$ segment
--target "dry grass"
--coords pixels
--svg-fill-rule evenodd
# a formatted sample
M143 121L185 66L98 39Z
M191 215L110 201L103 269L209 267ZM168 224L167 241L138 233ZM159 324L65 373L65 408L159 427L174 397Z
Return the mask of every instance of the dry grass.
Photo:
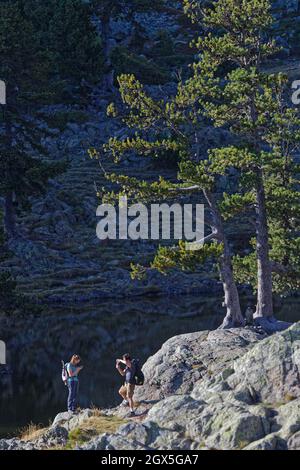
M285 403L288 403L296 399L296 397L295 396L288 393L284 396Z
M20 432L20 439L23 441L30 441L38 439L41 436L47 431L47 428L42 427L41 425L37 425L33 423L30 423L30 424L23 428Z
M84 421L80 427L84 431L89 432L89 431L93 432L98 435L105 432L112 433L116 431L120 426L126 422L124 419L116 416L108 416L100 415L98 416L94 416Z
M88 441L95 437L104 433L114 433L121 425L126 423L126 420L123 419L116 416L107 416L101 415L100 409L95 409L95 415L90 418L86 419L79 427L73 430L69 434L69 439L66 448L70 450L79 445L83 444Z
M96 407L92 407L93 413L92 417L88 418L77 428L71 431L70 431L67 445L65 447L59 446L51 448L50 450L72 450L77 445L81 445L95 437L104 433L114 433L121 425L126 423L127 421L117 416L106 416L101 414L101 410ZM20 430L19 438L23 441L27 442L36 440L44 434L48 429L39 425L32 423Z
M93 406L92 404L91 409L93 413L93 417L98 417L102 416L102 413L100 409L94 405Z

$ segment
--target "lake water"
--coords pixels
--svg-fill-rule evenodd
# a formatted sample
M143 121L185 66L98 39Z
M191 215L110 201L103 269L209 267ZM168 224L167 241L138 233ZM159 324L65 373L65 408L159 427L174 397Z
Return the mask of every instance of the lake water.
M130 300L106 301L98 305L73 306L66 309L52 308L44 315L2 324L0 336L7 341L8 353L8 364L11 369L11 375L4 380L0 380L0 436L15 435L19 429L31 422L46 425L60 412L66 409L67 390L60 378L61 372L60 359L67 361L74 351L83 357L84 369L81 374L80 387L80 406L85 407L94 405L100 408L110 407L119 403L118 389L122 383L122 379L115 369L115 359L128 351L143 362L151 355L155 353L168 338L183 333L215 328L221 323L223 314L220 302L214 298L206 298L194 296L179 296L177 297L145 298ZM277 316L292 321L300 321L300 304L298 298L291 298L277 305ZM244 299L244 306L248 299Z

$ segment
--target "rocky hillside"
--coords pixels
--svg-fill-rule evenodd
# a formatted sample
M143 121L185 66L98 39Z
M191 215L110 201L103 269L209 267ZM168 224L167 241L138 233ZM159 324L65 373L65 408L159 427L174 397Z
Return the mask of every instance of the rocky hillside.
M146 293L171 292L179 293L203 290L198 274L187 276L181 274L171 277L153 276L146 285L131 283L129 270L130 262L149 260L154 247L152 243L136 242L121 243L117 242L100 243L95 234L97 201L95 188L101 188L103 181L99 165L88 157L87 150L90 146L98 148L111 136L126 136L126 132L121 123L106 117L106 106L117 98L117 90L108 93L99 85L89 91L88 96L73 96L69 105L61 104L46 107L43 111L48 117L48 123L55 133L52 137L48 137L43 141L53 160L68 160L69 164L66 172L51 182L46 197L31 200L32 207L29 212L19 214L19 222L22 238L10 243L11 257L0 265L0 270L9 270L17 278L19 290L36 301L68 303L111 297L126 295L137 295ZM193 60L193 51L188 45L196 33L192 25L183 14L181 2L168 0L148 11L137 11L130 20L121 15L111 20L109 44L111 49L117 51L113 56L113 60L116 74L126 72L136 73L154 97L171 95L176 88L178 77L187 74L187 64ZM274 1L275 34L283 49L281 55L273 61L272 66L290 70L295 74L298 69L299 43L299 4L297 0L291 1ZM142 161L133 157L123 163L124 169L131 176L142 172L146 180L153 176L153 162ZM206 129L203 135L203 151L227 137ZM173 170L161 168L161 176L170 176ZM101 21L95 16L94 21L101 36ZM206 291L212 291L210 282ZM203 280L210 276L204 273Z
M20 439L0 440L0 450L14 449L79 448L85 450L108 449L190 449L194 450L214 449L259 450L300 449L300 322L285 331L267 338L253 329L205 331L173 337L165 343L155 355L149 358L144 367L146 385L137 391L137 417L132 419L127 418L128 411L123 408L107 410L85 410L71 417L67 412L58 415L50 428L34 432Z
M130 262L147 260L154 248L153 243L110 241L102 244L96 237L96 208L100 201L96 198L96 190L104 184L103 174L97 162L91 160L88 155L88 147L100 148L111 136L126 136L126 130L121 123L107 117L106 111L108 104L118 98L117 88L112 92L105 91L101 84L89 89L88 96L74 96L72 104L51 105L42 109L53 135L44 139L43 143L54 161L67 160L68 166L65 173L50 182L46 196L32 199L30 211L19 214L18 221L22 237L10 242L11 257L0 265L0 270L9 270L14 276L22 293L39 302L71 303L110 297L175 292L187 293L196 288L201 290L198 279L182 275L168 279L154 275L146 285L130 282ZM131 20L121 17L110 20L110 48L119 48L115 66L116 75L125 71L140 74L140 79L146 82L149 89L154 96L169 94L176 89L176 71L192 60L192 51L188 45L194 34L189 23L185 20L179 2L169 1L161 8L145 12L137 12ZM146 179L151 179L154 172L153 166L149 160L142 161L133 157L122 164L130 176L142 171ZM101 37L101 21L95 16L94 21ZM172 170L161 169L162 176L170 175ZM107 161L105 168L110 170L111 164ZM135 40L138 33L139 39L138 46Z

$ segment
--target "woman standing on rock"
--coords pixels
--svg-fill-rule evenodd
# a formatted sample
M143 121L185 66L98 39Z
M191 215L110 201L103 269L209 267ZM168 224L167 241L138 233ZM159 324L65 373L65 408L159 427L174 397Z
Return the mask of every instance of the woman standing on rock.
M66 368L68 375L67 384L69 392L68 397L68 404L67 402L69 412L75 412L77 405L77 399L79 387L79 381L78 376L80 371L82 370L83 366L79 366L81 360L79 356L75 354L72 357L70 361L66 366Z

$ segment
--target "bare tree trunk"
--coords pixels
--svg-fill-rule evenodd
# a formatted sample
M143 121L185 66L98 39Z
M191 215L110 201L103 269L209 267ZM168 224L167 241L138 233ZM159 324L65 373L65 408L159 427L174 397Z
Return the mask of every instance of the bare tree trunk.
M238 291L234 278L232 266L232 262L230 249L224 230L222 217L215 202L214 195L210 192L204 189L204 195L210 207L212 213L213 219L211 223L213 231L215 231L218 236L218 240L223 244L224 250L220 260L220 272L224 293L224 305L226 308L226 315L220 328L224 328L240 327L245 325L245 321L242 315Z
M272 279L272 265L269 258L269 240L266 205L265 194L262 175L260 172L258 176L257 192L256 196L257 208L256 233L257 270L257 304L256 311L254 315L254 321L255 325L260 326L266 333L270 334L275 332L284 330L289 327L292 323L276 320L273 312Z
M273 317L272 276L271 264L269 258L269 239L266 208L265 193L261 174L260 173L257 188L257 193L256 197L257 201L256 241L257 263L257 306L255 316L255 318L264 317Z
M4 215L4 226L5 232L9 240L10 239L15 238L16 234L17 234L16 225L15 212L13 200L13 192L11 191L5 196Z
M245 321L242 315L237 287L234 279L231 260L231 256L227 240L223 238L224 252L220 260L220 268L221 278L223 283L224 297L224 304L227 310L221 328L241 327L245 325Z
M274 318L273 307L272 267L269 257L269 239L265 192L262 169L257 169L256 206L256 245L257 267L257 302L256 311L254 315L254 324L263 328L267 333L271 333L283 330L290 326L290 323L278 321ZM257 123L258 115L255 104L255 99L253 96L250 110L253 123ZM259 137L258 135L254 145L257 152L260 151L258 144L257 144Z

